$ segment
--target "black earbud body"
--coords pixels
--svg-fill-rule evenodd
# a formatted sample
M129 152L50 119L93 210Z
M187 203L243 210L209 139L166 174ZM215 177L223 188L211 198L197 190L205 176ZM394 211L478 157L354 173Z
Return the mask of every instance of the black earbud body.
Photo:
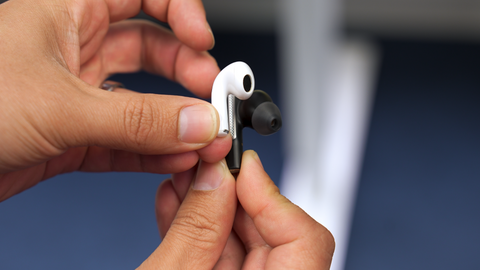
M262 135L270 135L278 131L282 125L282 120L280 111L267 93L261 90L254 90L254 91L251 97L245 100L241 100L232 95L229 95L228 102L229 126L232 139L232 147L226 158L227 165L232 173L239 173L243 151L243 128L248 127L253 129L258 133Z

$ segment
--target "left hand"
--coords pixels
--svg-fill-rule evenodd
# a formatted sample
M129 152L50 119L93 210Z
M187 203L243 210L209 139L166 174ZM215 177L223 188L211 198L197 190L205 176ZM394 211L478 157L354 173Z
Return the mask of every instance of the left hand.
M202 0L11 0L0 5L0 202L54 175L78 170L87 171L142 171L154 173L171 173L184 171L195 165L199 158L213 162L222 159L227 153L231 144L229 138L216 139L218 128L218 116L212 105L202 100L176 96L149 95L125 91L108 92L98 89L101 82L114 73L134 72L143 69L178 82L198 96L208 97L215 77L219 71L216 61L206 51L214 45L214 39L206 20ZM141 10L160 20L168 22L174 33L148 22L135 20L121 21L137 14ZM190 107L195 119L181 126L181 112ZM207 113L201 114L204 121L198 121L198 108Z

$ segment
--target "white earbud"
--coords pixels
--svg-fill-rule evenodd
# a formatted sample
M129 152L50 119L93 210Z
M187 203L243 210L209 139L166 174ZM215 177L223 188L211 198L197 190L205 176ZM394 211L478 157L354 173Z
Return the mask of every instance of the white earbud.
M217 76L214 82L212 90L211 99L212 104L218 111L220 118L220 125L218 135L219 137L223 137L227 135L229 131L228 119L227 100L229 95L233 95L239 99L242 100L248 99L252 95L255 83L253 73L249 66L243 62L234 62L223 69Z

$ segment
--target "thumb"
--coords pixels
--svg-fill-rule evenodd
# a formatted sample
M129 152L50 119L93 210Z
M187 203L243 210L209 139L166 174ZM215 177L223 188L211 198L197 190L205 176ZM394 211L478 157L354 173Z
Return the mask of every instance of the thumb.
M75 96L77 104L62 112L68 111L68 117L64 117L65 123L52 129L57 139L59 131L66 148L78 146L93 145L145 154L173 154L186 152L202 148L214 140L218 131L218 116L214 107L209 103L199 99L177 96L150 94L142 94L129 91L117 92L104 91L89 86L80 94Z
M162 243L148 259L138 269L212 269L222 254L233 225L237 201L235 189L235 181L224 161L216 163L201 162L198 168L196 177L176 215Z
M258 155L253 151L246 151L243 156L242 169L237 179L237 193L238 199L247 214L251 219L262 240L254 234L249 233L247 229L236 225L236 232L250 250L266 244L273 248L265 262L265 269L329 269L335 245L332 234L324 227L312 218L300 208L292 203L280 193L278 189L264 170Z

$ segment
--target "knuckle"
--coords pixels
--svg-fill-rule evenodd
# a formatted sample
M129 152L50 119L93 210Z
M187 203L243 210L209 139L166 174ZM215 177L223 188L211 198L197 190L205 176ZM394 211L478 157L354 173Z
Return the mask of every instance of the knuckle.
M331 255L332 258L336 245L335 239L333 235L329 230L322 226L323 228L322 232L323 232L321 239L324 244L324 247L326 251L326 253Z
M329 230L319 223L315 222L310 231L312 236L309 239L309 243L303 245L311 247L304 253L310 260L331 261L334 253L335 247L335 240L333 234Z
M155 104L148 99L144 95L130 99L127 103L124 113L124 126L126 137L129 142L132 142L140 148L145 147L148 140L155 132L158 128L158 121L157 112Z
M293 244L296 245L297 254L292 260L298 268L294 269L316 269L319 267L322 269L328 269L332 260L335 247L335 242L331 233L324 227L321 224L317 223L308 229L308 235L304 235Z

